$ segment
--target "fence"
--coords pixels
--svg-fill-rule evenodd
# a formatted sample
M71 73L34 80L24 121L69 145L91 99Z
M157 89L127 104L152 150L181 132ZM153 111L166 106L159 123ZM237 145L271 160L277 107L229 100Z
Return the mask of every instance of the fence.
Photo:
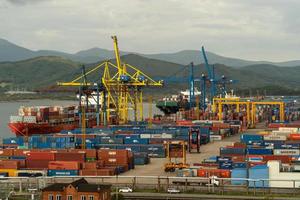
M10 177L0 178L0 194L12 191L23 193L35 189L40 192L45 187L54 183L68 183L76 180L80 178L85 178L89 183L100 184L104 182L107 183L111 183L114 190L121 187L127 186L136 191L143 190L149 190L157 192L166 192L169 187L174 187L183 192L197 192L219 194L223 195L230 194L264 195L275 194L283 194L300 195L300 188L297 186L300 184L300 180L284 180L256 179L234 178L218 178L214 177L210 178L192 177L181 177L159 176L97 176L99 177L91 176L67 176L65 177L38 177L34 178L24 177ZM280 183L281 187L269 187L272 182ZM294 187L284 187L292 184ZM231 183L238 183L241 185L234 185Z

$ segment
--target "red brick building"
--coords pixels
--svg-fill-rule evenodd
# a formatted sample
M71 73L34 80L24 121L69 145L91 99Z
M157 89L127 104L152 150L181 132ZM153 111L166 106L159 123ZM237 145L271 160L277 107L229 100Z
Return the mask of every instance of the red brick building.
M111 185L109 184L89 184L84 178L78 180L71 183L56 183L44 188L42 191L42 199L45 200L111 200Z

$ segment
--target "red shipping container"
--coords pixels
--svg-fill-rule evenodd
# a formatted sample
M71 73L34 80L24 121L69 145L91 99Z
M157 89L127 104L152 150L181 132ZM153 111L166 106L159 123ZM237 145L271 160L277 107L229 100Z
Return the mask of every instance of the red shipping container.
M31 152L31 150L19 149L18 149L14 149L13 152L13 156L27 156L25 155Z
M291 157L286 155L264 155L263 158L264 162L266 162L270 160L278 160L282 162L282 163L289 164L291 163Z
M234 147L239 148L247 148L247 145L245 143L235 142L233 145Z
M48 169L53 170L79 170L80 168L80 163L75 161L50 161L48 165Z
M13 156L13 149L1 149L0 152L0 156Z
M296 140L300 140L300 134L290 134L289 137L289 139L295 141Z
M109 158L124 157L128 158L128 150L116 150L104 149L100 149L102 150L98 150L98 159L104 159L104 160Z
M111 169L86 169L84 170L80 170L80 176L111 176L115 175L114 171Z
M39 160L54 161L55 159L55 153L49 152L31 152L26 154L27 158L27 160Z
M216 132L217 132L221 129L218 127L211 127L211 131Z
M271 122L268 126L268 128L275 128L286 127L286 124L272 123Z
M104 166L104 162L102 161L98 161L94 162L86 162L82 164L82 169L98 169Z
M215 163L193 163L194 166L198 166L212 168L216 168L220 165L219 164Z
M299 128L300 128L300 124L298 123L292 123L290 124L286 124L286 127Z
M249 162L249 166L252 167L259 165L264 165L267 163L265 162Z
M9 160L0 160L0 169L19 169L20 167L20 163L19 161Z
M245 156L231 156L233 162L245 162Z
M69 152L76 153L84 153L86 154L86 158L97 158L97 151L94 149L87 149L83 150L79 149L70 149Z
M38 169L36 170L48 169L48 167L49 161L47 160L27 160L26 158L26 167L29 169Z
M68 152L66 153L56 153L55 156L55 160L58 161L72 161L85 162L85 153L76 153Z

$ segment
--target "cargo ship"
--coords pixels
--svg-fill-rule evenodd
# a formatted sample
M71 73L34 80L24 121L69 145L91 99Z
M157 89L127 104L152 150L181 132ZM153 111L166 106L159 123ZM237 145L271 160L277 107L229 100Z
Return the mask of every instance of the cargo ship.
M190 101L189 103L190 95L190 91L188 90L184 90L186 91L181 91L180 94L176 95L173 95L169 97L165 97L161 100L157 102L156 107L160 109L165 115L168 115L176 113L180 110L189 110L190 108ZM195 90L195 97L200 96L201 92L196 89Z
M79 127L79 123L78 106L37 106L27 107L21 106L18 111L18 116L10 116L10 121L8 124L8 126L13 133L17 136L28 136L36 134L43 134L58 133L62 130L72 130ZM89 114L87 118L87 126L91 127L96 125L96 110L91 107L88 112L93 114Z

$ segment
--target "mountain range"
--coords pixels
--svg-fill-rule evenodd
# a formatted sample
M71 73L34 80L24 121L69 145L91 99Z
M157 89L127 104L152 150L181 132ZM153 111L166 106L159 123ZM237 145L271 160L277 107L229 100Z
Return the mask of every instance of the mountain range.
M11 61L19 61L23 60L37 57L42 56L57 56L69 59L75 62L86 63L95 63L102 60L106 60L114 58L114 51L100 48L97 47L85 50L83 50L73 54L58 51L48 50L42 50L34 51L24 47L19 46L8 41L4 39L0 39L0 62ZM146 54L131 52L121 51L120 55L136 54L144 57L175 63L182 65L186 65L191 62L194 62L195 64L199 64L203 63L203 59L201 51L195 50L184 50L179 52L171 53ZM279 66L284 67L300 66L300 60L296 60L283 62L255 61L252 61L234 58L227 57L223 56L207 51L207 55L210 64L221 64L237 68L252 65L266 64Z
M64 82L73 80L77 76L81 74L81 67L84 62L87 71L105 60L109 60L115 64L114 51L96 48L83 51L73 54L47 50L33 51L16 45L4 40L0 40L0 91L6 91L13 88L20 88L32 90L43 90L49 88L57 88L56 83L58 81ZM292 61L275 65L269 62L257 62L223 57L209 52L206 52L210 63L214 63L217 79L224 75L230 79L238 80L238 83L228 86L239 91L258 90L262 90L266 89L273 94L300 94L300 83L299 79L300 73L300 61ZM162 79L165 81L165 87L154 91L163 95L168 94L177 93L179 89L184 89L188 87L188 82L189 68L187 64L192 60L195 62L194 70L196 79L200 77L202 73L206 73L205 67L201 60L201 52L189 50L171 54L142 54L126 52L121 52L121 60L136 67L151 77L157 80ZM100 70L99 72L88 76L88 80L92 82L98 81L102 74ZM199 58L198 62L192 59L197 57ZM197 81L195 86L199 85Z
M67 82L72 80L81 73L81 63L72 61L61 57L53 56L42 56L21 61L13 62L4 62L0 63L0 82L5 82L10 83L10 87L18 87L33 90L39 90L55 86L57 81ZM253 65L239 68L235 68L220 64L215 64L215 70L218 78L225 74L228 78L238 80L239 83L229 86L237 90L245 90L257 88L270 88L274 90L280 90L281 92L292 91L296 93L300 92L299 82L300 71L300 67L281 67L270 65ZM165 87L154 91L163 94L170 94L175 93L180 89L184 89L188 87L188 67L179 64L153 59L146 58L142 56L134 54L121 55L121 60L139 68L139 69L155 79L165 79ZM203 64L193 66L195 69L195 76L200 77L201 73L205 73L205 68ZM100 71L86 78L92 82L97 81L103 72ZM180 79L174 82L168 78L175 72L181 72L173 75ZM86 65L87 71L101 62ZM2 90L7 90L11 88L7 87L2 88ZM115 63L115 59L110 61Z

